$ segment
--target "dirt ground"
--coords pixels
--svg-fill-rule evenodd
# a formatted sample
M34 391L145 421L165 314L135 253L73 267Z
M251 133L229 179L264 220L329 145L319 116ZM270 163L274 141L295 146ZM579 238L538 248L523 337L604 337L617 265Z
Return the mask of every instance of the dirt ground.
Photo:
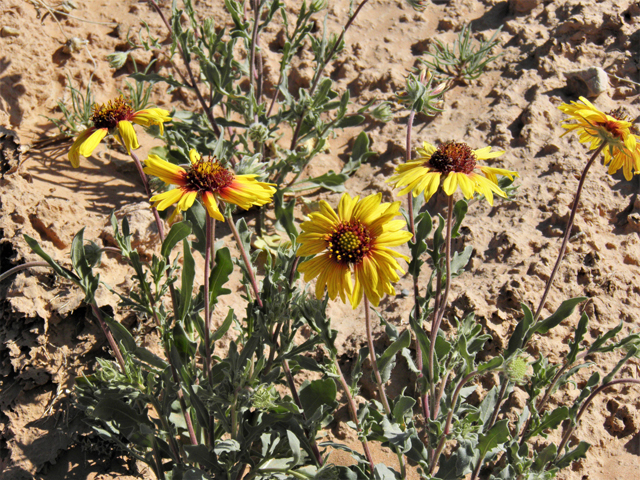
M553 266L578 179L589 153L573 135L560 138L563 115L556 106L590 92L586 84L567 81L567 72L595 67L605 70L607 82L592 100L603 112L622 106L633 120L640 112L640 49L640 2L629 0L435 0L420 14L400 0L370 0L346 35L347 48L326 71L361 106L373 98L390 99L404 87L404 77L436 39L451 43L462 26L471 21L476 37L488 39L501 25L499 58L480 79L448 92L442 113L434 117L416 116L413 146L450 140L463 141L475 148L491 145L507 152L494 165L519 172L517 197L514 202L476 203L469 208L461 242L474 248L468 271L454 281L450 314L461 316L473 311L492 338L488 353L498 353L521 315L520 302L536 305ZM59 117L56 100L68 100L68 81L84 90L90 78L97 102L113 99L133 69L130 62L118 71L110 68L105 56L126 49L126 32L137 33L143 20L159 38L167 38L160 18L144 0L74 0L73 17L52 17L40 0L2 0L0 10L0 273L25 261L36 260L21 235L34 236L53 257L66 265L72 236L84 226L86 238L107 246L110 240L109 211L129 215L142 252L152 249L151 218L139 179L130 161L119 151L101 146L75 170L67 161L68 144L46 142L58 132L44 116ZM78 479L151 478L151 473L128 463L84 426L70 398L74 377L92 368L97 356L105 356L105 342L98 327L89 320L80 293L41 268L20 273L0 285L0 465L3 479ZM590 171L567 254L546 305L553 310L564 299L584 294L590 298L585 310L591 319L588 341L623 321L625 333L640 328L640 175L627 182L621 172L611 177L600 164ZM640 479L640 391L622 387L597 398L575 434L593 445L586 458L558 476L563 480ZM394 199L394 191L384 182L403 159L407 112L400 111L393 122L370 124L367 128L375 154L346 185L352 195L382 191L386 202ZM335 302L329 306L344 362L349 363L363 343L363 312ZM578 316L574 315L545 337L534 339L530 353L558 361L565 352ZM331 149L309 168L313 174L340 169L356 129L349 129L331 141ZM127 267L113 257L103 259L100 279L120 290L132 285ZM151 328L118 310L116 297L103 290L97 302L112 306L116 318L153 343ZM159 107L195 105L192 93L180 90L169 94L158 85L152 98ZM411 300L400 295L382 301L381 310L391 322L406 321ZM299 53L290 83L308 87L312 72L310 51ZM327 27L338 32L348 17L349 1L329 1ZM193 1L197 9L221 25L230 22L220 1ZM277 82L277 54L265 47L266 88ZM239 277L236 272L232 278L233 294L223 298L221 310L230 305L242 310ZM606 371L616 364L616 355L600 355L596 365ZM343 441L354 441L353 433L338 425L330 433ZM407 372L396 371L389 393L406 384ZM639 361L627 365L619 375L640 377ZM576 397L576 388L557 394L555 402ZM395 462L388 452L376 451L377 461ZM276 40L276 27L265 33L265 45ZM336 205L338 194L313 194ZM398 292L412 287L408 275L397 286ZM150 55L135 53L141 67L150 62ZM231 246L231 234L223 228L218 237ZM153 144L142 136L141 158ZM300 1L284 1L295 12ZM74 37L79 49L64 47ZM591 373L585 369L577 378L582 381ZM522 395L515 394L510 402L522 402ZM441 198L433 206L441 211L444 204ZM158 2L168 12L170 0ZM331 460L348 461L336 453Z

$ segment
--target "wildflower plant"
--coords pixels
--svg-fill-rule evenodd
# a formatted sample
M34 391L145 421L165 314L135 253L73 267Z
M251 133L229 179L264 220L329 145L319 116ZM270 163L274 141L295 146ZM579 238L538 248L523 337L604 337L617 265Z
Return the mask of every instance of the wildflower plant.
M586 100L559 108L571 117L565 128L595 150L583 172L557 261L535 313L526 303L504 349L491 357L483 349L490 338L470 311L461 319L448 314L451 288L471 259L472 247L455 250L463 221L477 199L511 199L509 183L520 175L509 169L509 156L458 139L436 146L423 139L417 150L411 137L414 113L436 114L447 84L433 85L429 72L408 76L406 91L398 95L398 111L408 110L405 160L387 181L398 190L396 202L382 202L382 192L360 196L344 192L346 180L370 154L367 134L359 132L343 171L304 179L304 168L323 150L335 129L362 125L366 116L388 118L392 109L363 107L349 114L349 91L338 93L323 69L344 46L346 32L368 0L358 3L338 36L312 32L312 19L326 6L322 0L302 4L295 19L279 0L224 1L233 25L229 31L198 15L190 0L179 10L175 1L169 17L151 0L172 36L169 48L150 35L139 48L165 51L172 73L134 73L134 80L193 90L200 105L196 111L136 109L121 98L97 107L68 154L75 167L108 134L120 139L135 162L156 220L160 242L148 261L134 248L128 219L110 219L117 248L100 248L79 232L72 242L69 267L56 262L32 237L24 240L44 261L21 265L1 275L0 280L24 268L46 265L82 290L92 316L101 327L115 361L100 359L94 371L76 379L75 397L94 431L149 467L158 479L404 479L412 467L425 479L548 479L585 455L590 445L573 439L582 416L595 397L615 384L640 384L638 379L617 376L626 362L639 355L640 335L618 326L586 344L589 317L581 311L565 356L556 364L529 349L531 340L565 322L587 298L566 299L548 316L542 316L576 214L586 174L601 153L612 171L638 172L638 139L618 114L604 114ZM117 253L130 268L135 287L119 294L121 308L151 323L158 337L156 348L147 348L95 301L97 289L106 287L99 278L103 251ZM326 312L330 300L362 307L367 340L354 359L348 381L339 362L335 328ZM267 96L260 59L260 34L279 14L284 38L278 82ZM263 228L270 217L288 240L262 252L252 248L252 230L244 217L233 220L233 206L258 207L256 230ZM413 282L413 308L398 328L379 307L384 295L392 295L405 267ZM323 439L322 429L334 421L340 389L361 449ZM290 196L310 187L344 193L336 206L324 200L299 226ZM290 92L287 80L295 53L306 41L312 46L316 67L309 87ZM571 385L575 374L585 367L594 371L575 399L550 410L549 402L554 393ZM132 123L153 128L166 143L141 161L135 151L139 143ZM235 267L242 272L244 312L220 305ZM386 387L401 356L416 382L392 397ZM227 222L239 255L216 243L216 220ZM594 354L618 351L619 361L611 371L598 371L590 360ZM395 465L376 464L371 451L374 444L389 447L398 457ZM356 403L362 378L370 370L378 393ZM356 462L349 466L332 466L327 457L334 448L349 452ZM383 323L388 341L383 351L377 351L372 335L374 319ZM517 387L528 394L525 408L511 407L506 400ZM431 213L432 197L446 198L446 216ZM534 449L539 439L557 430L562 439ZM472 51L464 30L465 45L445 50L455 56ZM168 229L159 213L175 204ZM152 192L146 174L161 180L161 190ZM500 158L500 166L478 165L478 161ZM287 128L292 140L285 143L279 135ZM202 271L197 268L196 254L205 259ZM224 319L214 327L213 312ZM299 386L295 375L308 378Z

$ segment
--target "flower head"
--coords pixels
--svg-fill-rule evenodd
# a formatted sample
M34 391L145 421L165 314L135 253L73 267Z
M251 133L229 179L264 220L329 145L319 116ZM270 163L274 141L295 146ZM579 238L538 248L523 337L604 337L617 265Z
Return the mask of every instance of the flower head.
M264 205L270 202L275 190L272 184L265 183L255 180L256 175L237 175L232 171L225 168L214 158L203 159L199 153L193 148L189 153L191 164L186 169L166 161L151 153L145 161L144 171L149 175L156 176L169 185L174 185L178 187L156 195L150 199L158 210L163 210L173 204L177 203L172 219L180 212L190 208L198 195L210 216L216 220L225 221L217 205L218 199L237 205L246 210L255 205Z
M606 114L600 111L584 97L578 97L582 103L574 102L570 104L561 104L558 108L564 113L570 116L575 122L566 123L561 126L567 130L563 135L575 131L579 136L580 143L590 143L590 151L599 148L603 143L607 145L603 152L605 165L609 164L608 174L614 174L622 167L626 179L630 181L634 173L640 173L640 143L637 137L630 132L631 123L625 120L621 110L616 110Z
M73 167L77 168L79 164L79 156L89 157L98 145L107 134L120 134L116 137L122 142L128 153L139 148L137 137L131 122L144 126L158 125L161 133L164 133L163 123L171 120L168 111L158 108L150 108L135 112L131 106L121 95L120 97L105 104L95 104L92 108L91 122L93 126L80 133L74 142L69 152L69 159Z
M364 294L374 306L378 306L380 299L386 293L394 296L395 291L391 283L400 280L397 271L404 273L396 258L410 259L387 247L399 246L407 242L411 237L411 233L401 230L405 225L405 220L393 220L399 214L400 202L388 203L381 203L381 193L361 198L357 196L353 198L345 192L340 201L337 214L326 201L320 201L320 211L309 214L310 219L301 225L303 232L297 237L300 244L297 256L315 256L300 265L298 270L303 273L306 282L317 277L316 290L316 297L321 299L326 285L330 299L335 299L338 294L343 302L348 298L353 308L357 308ZM352 272L355 277L355 283L352 279Z
M477 165L477 161L501 156L505 152L490 152L491 147L487 147L473 151L467 144L450 142L441 145L437 148L427 142L423 142L423 147L417 149L419 157L415 160L396 167L394 176L387 181L397 188L404 187L398 194L403 195L411 191L415 197L424 192L425 202L435 194L442 180L442 188L447 195L451 196L459 186L465 198L470 199L476 191L485 196L490 205L493 205L493 194L506 198L506 194L497 185L497 175L503 175L512 179L519 176L516 172L503 169Z

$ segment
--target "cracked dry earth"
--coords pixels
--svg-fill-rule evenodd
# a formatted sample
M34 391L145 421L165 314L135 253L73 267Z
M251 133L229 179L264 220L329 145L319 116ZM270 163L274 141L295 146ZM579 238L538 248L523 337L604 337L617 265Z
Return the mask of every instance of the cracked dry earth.
M468 270L454 281L450 316L473 312L493 339L488 345L488 356L499 352L520 316L519 302L537 303L549 275L587 151L573 136L560 138L562 115L557 105L590 93L588 84L567 80L566 72L598 67L608 82L593 101L604 112L623 106L633 119L640 113L640 30L640 2L628 0L463 0L435 1L421 14L397 0L370 0L346 36L347 47L327 69L340 90L349 89L357 107L372 99L389 99L404 86L404 76L436 39L450 43L464 24L471 22L477 38L489 38L501 25L499 58L480 79L448 92L442 113L432 118L416 116L414 148L422 139L434 143L455 139L477 148L489 144L506 151L499 166L520 172L516 201L471 205L460 242L474 247ZM36 238L55 259L66 265L72 236L84 226L86 238L107 246L113 241L106 217L110 211L129 216L141 254L149 254L155 241L151 218L137 175L120 150L103 147L73 170L65 157L69 144L45 141L56 135L52 124L42 116L59 116L55 101L68 97L68 81L84 89L92 75L93 92L99 102L113 97L132 71L130 63L118 71L109 68L104 56L126 48L126 33L137 32L144 20L161 39L167 37L160 19L143 0L75 0L74 18L59 17L60 25L29 1L3 0L0 5L0 148L0 272L27 261L38 260L21 238L24 233ZM44 269L26 270L0 284L0 465L3 479L80 479L151 478L151 473L127 460L85 427L70 395L74 377L93 369L96 358L108 355L99 328L89 320L79 292ZM640 175L629 182L596 164L588 178L568 251L547 305L553 309L569 296L590 296L585 312L591 317L588 341L623 321L625 333L640 328ZM575 435L593 444L588 456L557 477L565 480L640 479L640 392L622 386L597 399L589 409ZM367 128L375 154L347 183L348 192L364 194L382 190L386 202L395 198L385 180L403 159L406 113L400 112L391 123L371 123ZM334 302L330 308L346 368L364 343L362 312ZM533 341L529 353L557 360L565 353L576 318L576 314L546 336ZM309 167L309 175L340 168L355 130L347 130L331 141L331 149ZM150 346L155 339L153 329L117 307L117 298L104 289L97 300ZM122 291L131 286L128 269L115 258L106 256L101 267L101 280ZM264 61L267 90L277 81L277 28L265 33ZM288 79L293 86L308 87L312 73L311 52L302 49ZM154 103L163 108L195 105L193 94L180 89L168 94L159 86L154 92ZM401 294L381 302L381 312L396 325L406 318L411 302ZM329 1L327 27L338 32L348 16L349 1ZM229 21L219 1L195 1L196 8L222 25ZM221 309L242 310L239 276L235 272L231 283L233 294L223 298ZM391 379L391 396L408 383L409 372L400 365ZM357 443L352 431L337 423L328 433L347 443ZM614 355L599 355L596 366L608 370L617 362ZM555 395L554 404L576 397L575 387ZM631 361L621 374L639 377L639 361ZM64 44L71 38L81 39L81 48L71 54ZM316 191L312 199L324 198L335 205L339 196ZM512 406L523 405L525 393L516 391L509 401ZM394 463L393 454L379 449L376 460ZM143 68L152 58L135 52L136 60ZM410 289L410 278L403 277L396 290ZM442 212L443 198L435 198L430 207ZM591 374L585 369L577 377L578 386ZM377 328L378 347L384 346L383 329ZM287 8L295 12L300 2L286 0ZM229 231L221 230L222 240L232 245ZM152 143L141 140L143 157ZM364 385L363 394L373 394L372 385ZM336 417L344 421L347 412L341 408ZM338 462L349 460L336 454L331 459Z

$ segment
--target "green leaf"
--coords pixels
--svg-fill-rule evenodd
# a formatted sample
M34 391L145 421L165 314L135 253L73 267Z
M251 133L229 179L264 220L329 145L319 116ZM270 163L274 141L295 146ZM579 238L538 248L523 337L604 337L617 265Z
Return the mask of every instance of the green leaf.
M472 254L473 250L473 246L468 246L461 252L462 253L455 251L451 260L451 269L452 275L460 275L468 263Z
M537 322L531 329L527 338L527 340L535 333L539 333L543 335L556 326L572 314L576 306L587 299L587 297L576 297L571 299L564 301L556 311L550 316L544 320Z
M123 345L127 352L134 352L137 347L134 337L131 334L124 326L106 314L102 313L103 319L111 331L114 337L119 344Z
M174 87L182 87L187 88L187 86L176 80L171 77L164 77L158 74L154 73L150 74L139 73L135 73L129 76L140 82L147 82L153 85L160 82L164 82Z
M85 254L84 240L83 239L84 227L74 237L71 247L71 258L74 269L79 277L80 284L85 294L85 303L91 303L94 301L94 296L99 284L99 278L95 276Z
M276 228L279 228L283 230L288 234L297 237L298 235L298 231L296 227L294 214L296 199L292 198L287 202L285 202L284 197L285 190L277 190L273 198L274 202L274 212L276 220Z
M428 363L428 356L425 352L429 352L430 346L430 341L426 334L419 324L412 317L410 320L410 325L419 343L423 353L423 365L417 367L422 368L423 374L427 374L429 366Z
M586 458L586 453L591 446L592 445L584 441L580 441L579 445L574 449L569 452L565 455L560 458L555 462L555 466L561 469L568 467L575 461L582 458Z
M346 128L358 126L362 124L365 120L365 116L356 114L354 115L350 115L346 116L339 120L335 124L335 128Z
M557 446L553 443L551 443L534 457L535 459L531 469L537 472L541 472L545 470L546 465L551 462L556 458L557 452Z
M503 356L498 355L490 360L482 363L478 365L477 369L479 373L485 372L499 368L504 362Z
M411 343L411 332L407 329L402 332L399 338L395 341L387 348L383 354L379 356L376 362L380 372L384 371L390 363L395 357L398 352L404 348L408 348Z
M495 424L487 433L480 436L477 449L480 453L481 458L486 456L491 451L502 445L509 440L510 436L508 425L508 419L503 419Z
M542 434L544 430L549 429L554 429L561 423L565 420L569 418L569 408L565 406L557 408L550 412L545 413L542 420L540 424L528 434L528 438L532 438L537 435Z
M215 342L224 336L224 334L228 331L232 324L234 319L234 313L233 309L229 309L228 313L224 321L221 326L216 329L212 336L212 342Z
M452 229L451 238L456 238L460 236L459 229L466 215L468 208L468 202L462 198L461 200L457 201L454 207L455 222Z
M581 349L580 345L582 341L587 330L588 320L589 322L588 316L584 313L583 313L577 326L575 330L574 338L570 344L570 351L566 358L565 364L570 365L574 363L578 354Z
M345 164L340 173L349 176L355 172L366 159L375 154L369 150L370 141L366 133L363 131L357 136L353 146L351 155L349 161Z
M323 175L317 177L305 179L304 182L312 183L334 192L341 192L345 191L344 183L348 180L349 177L343 173L337 174L332 170L327 173Z
M589 353L594 353L600 351L606 343L609 340L613 338L622 330L623 326L623 320L618 325L603 335L598 337L591 345L588 350Z
M505 353L504 358L508 359L509 358L525 345L527 334L533 323L533 314L527 305L523 303L520 303L524 313L523 318L517 325L509 340L507 351Z
M229 249L225 247L216 251L215 265L210 276L210 287L209 291L210 295L210 302L212 306L219 296L231 293L231 291L223 286L228 282L229 277L233 270L233 264Z
M162 245L161 254L163 257L168 258L172 250L178 242L182 241L190 234L192 230L191 226L189 222L183 221L174 224L171 228L164 240Z
M459 480L472 471L472 467L477 458L476 442L468 440L461 440L458 447L448 458L443 454L440 455L438 462L439 467L438 470L433 478L439 480Z
M300 448L300 442L294 433L288 430L286 432L291 451L293 458L289 465L291 468L301 463L301 458L302 456Z
M31 237L27 235L23 235L25 240L34 253L35 253L45 260L52 268L57 274L77 284L79 280L77 276L71 271L67 269L62 267L56 262L47 254L44 252L36 240Z
M631 345L628 349L627 353L624 358L620 360L612 370L603 378L602 383L604 385L610 382L615 376L625 363L626 364L628 360L635 356L638 350L637 346Z
M324 379L316 380L309 383L299 390L299 394L300 400L306 416L309 420L315 413L322 405L326 405L330 407L334 406L336 401L337 389L335 382L332 378L326 378Z
M184 451L186 456L189 461L197 464L210 470L216 469L217 465L216 456L211 452L209 452L208 448L204 445L184 445Z

